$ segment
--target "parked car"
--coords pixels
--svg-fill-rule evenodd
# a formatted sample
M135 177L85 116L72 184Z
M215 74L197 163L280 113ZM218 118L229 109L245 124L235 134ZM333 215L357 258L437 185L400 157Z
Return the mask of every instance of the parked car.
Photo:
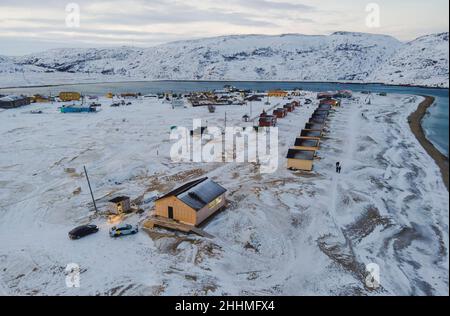
M115 238L123 236L138 234L138 227L127 224L124 224L110 228L110 237Z
M310 99L305 99L305 104L307 104L307 105L312 103L312 100Z
M99 228L95 225L82 225L84 226L80 226L70 231L69 234L68 233L70 239L75 240L79 239L98 232L99 230Z

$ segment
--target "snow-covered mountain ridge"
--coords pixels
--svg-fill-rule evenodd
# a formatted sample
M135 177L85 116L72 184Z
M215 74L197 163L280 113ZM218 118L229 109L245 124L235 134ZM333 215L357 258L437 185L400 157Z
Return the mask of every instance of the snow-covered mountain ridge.
M0 78L20 72L24 78L37 78L36 73L45 73L41 77L51 78L66 75L73 75L74 79L95 76L100 81L107 81L111 79L150 80L258 80L379 82L390 84L406 84L430 86L447 87L449 82L448 67L448 33L444 33L425 36L408 43L403 43L390 36L359 33L337 32L328 36L313 36L290 34L276 36L254 35L230 36L176 42L148 48L125 47L100 49L57 49L21 57L0 57ZM28 79L25 84L32 84L36 80Z

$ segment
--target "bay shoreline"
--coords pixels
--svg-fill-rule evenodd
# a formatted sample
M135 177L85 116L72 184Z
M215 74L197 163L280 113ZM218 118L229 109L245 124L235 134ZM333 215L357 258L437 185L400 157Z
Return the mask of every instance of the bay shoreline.
M411 130L419 142L426 151L433 159L438 166L441 172L442 178L447 190L449 190L449 159L436 148L426 137L421 123L426 114L429 107L434 103L435 99L434 97L424 95L425 100L420 103L416 111L411 114L408 119Z

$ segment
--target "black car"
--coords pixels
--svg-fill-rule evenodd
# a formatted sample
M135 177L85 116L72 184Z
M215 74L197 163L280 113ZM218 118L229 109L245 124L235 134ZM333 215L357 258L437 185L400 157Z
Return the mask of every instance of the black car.
M69 238L73 240L76 240L87 236L98 232L99 230L99 228L95 225L84 225L76 228L69 232Z

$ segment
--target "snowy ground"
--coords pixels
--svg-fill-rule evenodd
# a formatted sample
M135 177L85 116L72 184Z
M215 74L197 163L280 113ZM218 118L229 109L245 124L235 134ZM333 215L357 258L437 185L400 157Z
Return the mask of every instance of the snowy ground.
M392 95L388 97L374 96L371 105L365 104L363 95L357 94L354 101L344 101L343 107L334 113L312 174L286 171L286 153L317 104L300 108L279 122L279 168L274 174L260 174L254 164L183 163L175 164L170 161L170 125L192 127L192 118L204 118L210 125L223 126L226 110L228 125L241 126L241 116L249 112L249 107L233 106L218 108L215 114L209 114L206 108L171 109L170 105L154 101L136 101L129 107L111 108L105 99L102 111L95 114L59 114L56 104L39 104L0 112L2 143L0 150L0 291L13 295L178 295L187 294L230 295L448 295L448 224L449 198L437 167L413 136L406 119L423 98ZM184 181L207 175L228 189L229 207L204 228L216 237L212 240L161 231L150 234L142 231L136 236L115 240L109 238L107 231L110 226L104 216L92 216L89 192L82 173L83 164L87 166L100 209L111 195L122 194L145 199L168 190ZM101 227L100 233L75 242L67 239L67 231L88 221ZM381 289L372 292L364 286L364 270L368 262L380 265ZM76 262L81 268L81 288L66 288L65 266ZM146 214L130 216L126 221L132 223L142 222ZM333 172L336 161L342 161L343 172L340 176ZM260 103L253 103L253 117L265 107ZM43 109L43 115L28 114L33 109Z

